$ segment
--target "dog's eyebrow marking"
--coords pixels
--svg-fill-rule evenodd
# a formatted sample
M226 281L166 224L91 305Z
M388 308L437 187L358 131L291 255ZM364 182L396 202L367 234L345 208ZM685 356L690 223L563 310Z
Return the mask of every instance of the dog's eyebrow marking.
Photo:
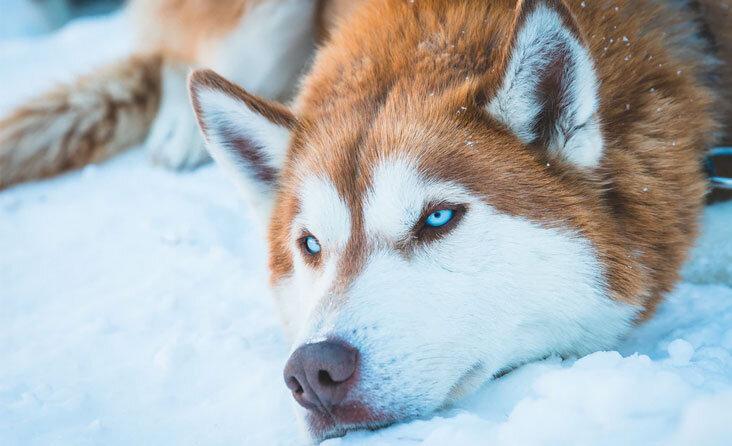
M363 212L364 224L367 234L378 234L393 240L397 240L406 237L421 214L426 194L426 188L423 180L418 173L413 163L402 158L393 158L381 161L376 167L373 174L372 184L363 201Z
M363 200L363 211L364 227L367 234L381 236L393 241L400 241L408 238L424 212L426 205L430 203L449 202L457 205L475 200L463 187L450 182L431 179L421 174L415 163L403 158L385 159L375 167L372 183Z
M295 220L296 225L293 225L294 237L299 237L302 230L307 230L319 240L324 251L326 252L346 244L350 236L351 230L351 212L331 180L315 175L309 175L302 180L300 192L300 211Z

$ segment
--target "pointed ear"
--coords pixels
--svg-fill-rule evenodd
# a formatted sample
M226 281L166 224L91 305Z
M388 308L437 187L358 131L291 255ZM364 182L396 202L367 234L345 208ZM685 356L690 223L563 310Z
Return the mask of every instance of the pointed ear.
M289 144L291 130L295 124L295 118L287 108L280 104L268 101L254 96L210 70L195 70L189 77L189 87L192 104L208 150L213 158L229 176L233 178L254 205L261 208L268 213L274 199L274 195Z
M487 105L488 112L496 119L504 124L525 144L535 144L581 168L592 168L598 165L603 153L603 141L598 114L599 101L598 80L590 53L585 44L573 15L562 0L518 0L511 35L503 52L499 66L500 79L496 95Z

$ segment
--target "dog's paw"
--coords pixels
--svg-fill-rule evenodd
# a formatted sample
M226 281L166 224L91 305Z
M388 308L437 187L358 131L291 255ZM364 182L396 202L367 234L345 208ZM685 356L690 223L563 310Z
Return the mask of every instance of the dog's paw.
M208 162L210 158L206 150L192 109L188 100L186 76L189 67L166 64L162 71L163 81L161 103L158 113L145 143L149 156L153 163L175 170L190 170Z
M162 109L154 123L148 138L145 144L150 158L153 163L175 170L190 170L208 162L210 158L205 149L204 144L191 110L187 107L182 109L177 107L173 109Z

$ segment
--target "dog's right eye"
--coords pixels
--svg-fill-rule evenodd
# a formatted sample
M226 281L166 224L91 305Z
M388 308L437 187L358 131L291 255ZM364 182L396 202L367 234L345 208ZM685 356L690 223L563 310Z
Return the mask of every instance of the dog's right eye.
M438 228L444 226L449 223L452 219L455 212L451 209L441 209L435 211L428 215L425 221L426 225L434 228Z
M301 239L301 243L305 252L310 255L314 256L318 255L321 251L321 247L319 241L315 237L311 235L307 235Z
M427 207L421 218L418 222L414 230L416 240L429 242L441 238L452 230L459 222L468 209L465 205L444 203L439 203Z

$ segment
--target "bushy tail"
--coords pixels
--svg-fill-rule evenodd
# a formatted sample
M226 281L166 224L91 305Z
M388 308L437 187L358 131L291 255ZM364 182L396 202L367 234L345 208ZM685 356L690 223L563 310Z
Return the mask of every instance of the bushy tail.
M84 77L71 84L61 86L21 106L9 116L0 120L0 189L22 182L50 176L105 159L127 148L143 141L157 112L161 93L161 57L155 54L134 56Z

